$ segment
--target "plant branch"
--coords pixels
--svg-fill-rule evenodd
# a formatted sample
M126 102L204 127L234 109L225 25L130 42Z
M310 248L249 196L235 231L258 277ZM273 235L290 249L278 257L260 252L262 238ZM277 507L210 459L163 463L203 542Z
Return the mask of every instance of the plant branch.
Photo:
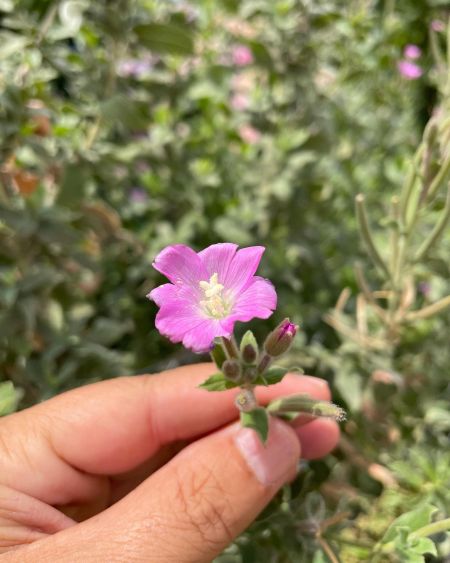
M441 216L430 235L423 243L420 247L416 254L414 258L414 262L419 262L425 257L428 252L432 247L439 239L443 234L448 223L450 219L450 184L447 191L447 194L445 206Z
M356 214L362 237L366 245L368 253L374 264L390 279L392 279L390 273L376 247L371 233L368 221L364 201L364 197L362 194L358 194L355 199L356 207Z

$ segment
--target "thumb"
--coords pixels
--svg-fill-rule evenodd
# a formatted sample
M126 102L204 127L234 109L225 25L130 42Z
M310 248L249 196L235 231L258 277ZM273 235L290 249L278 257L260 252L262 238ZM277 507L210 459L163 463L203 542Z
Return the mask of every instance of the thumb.
M42 548L48 542L48 554L53 557L58 553L58 561L68 561L60 550L68 554L76 552L79 560L120 561L149 561L185 563L208 563L249 525L271 499L281 486L294 477L300 453L300 443L295 433L289 426L277 419L271 419L268 441L264 446L253 430L241 428L236 424L209 435L189 445L130 494L98 516L40 542ZM90 558L82 559L84 551Z

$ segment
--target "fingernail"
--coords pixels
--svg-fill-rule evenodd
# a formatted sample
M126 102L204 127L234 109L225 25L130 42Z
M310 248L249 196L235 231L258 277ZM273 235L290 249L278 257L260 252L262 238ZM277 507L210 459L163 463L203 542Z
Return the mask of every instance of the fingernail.
M300 454L300 444L293 430L284 423L272 418L270 422L270 428L267 442L264 446L254 430L247 428L241 428L235 438L235 442L246 463L260 483L264 485L282 485L290 479L295 471Z

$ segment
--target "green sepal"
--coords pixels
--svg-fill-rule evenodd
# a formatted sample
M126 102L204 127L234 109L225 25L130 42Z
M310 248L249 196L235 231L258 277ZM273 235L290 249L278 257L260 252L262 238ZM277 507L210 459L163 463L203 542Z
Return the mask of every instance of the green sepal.
M234 388L239 386L239 384L231 381L225 377L223 373L219 372L211 376L197 387L213 392L216 391L223 391Z
M240 418L242 427L244 427L253 429L259 436L264 445L268 437L269 425L269 416L265 408L261 407L258 407L250 411L246 412L241 411Z
M254 335L252 331L249 330L248 329L242 338L240 344L240 350L241 354L243 353L244 349L247 345L249 345L253 347L256 353L258 353L258 344Z
M256 385L264 385L266 386L275 384L280 382L289 370L286 368L278 366L273 366L263 373L258 376L254 383Z
M227 357L223 348L221 345L217 343L214 347L210 353L210 354L218 369L220 370Z

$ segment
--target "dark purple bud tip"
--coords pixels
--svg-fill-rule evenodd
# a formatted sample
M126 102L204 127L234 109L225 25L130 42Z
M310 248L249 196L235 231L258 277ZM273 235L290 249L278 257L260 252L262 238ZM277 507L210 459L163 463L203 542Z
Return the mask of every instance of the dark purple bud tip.
M253 345L251 344L246 344L243 349L242 352L242 358L246 364L252 364L256 361L257 355L257 351Z
M265 350L270 356L275 357L282 355L289 349L298 330L298 326L290 322L289 318L286 318L269 334L265 342L264 347Z

